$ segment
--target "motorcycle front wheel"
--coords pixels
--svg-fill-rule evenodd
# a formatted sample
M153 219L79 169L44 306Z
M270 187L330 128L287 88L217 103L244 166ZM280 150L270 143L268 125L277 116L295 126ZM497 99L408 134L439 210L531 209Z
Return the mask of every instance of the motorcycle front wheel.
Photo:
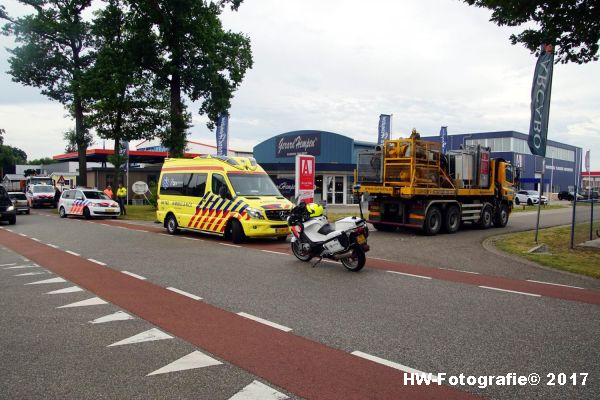
M360 271L364 266L366 262L366 256L364 250L360 247L354 247L352 254L349 257L341 259L341 261L345 268L351 271L356 272Z
M303 249L303 247L300 241L296 240L291 242L291 247L292 251L296 258L300 260L305 262L310 261L313 257L310 253Z

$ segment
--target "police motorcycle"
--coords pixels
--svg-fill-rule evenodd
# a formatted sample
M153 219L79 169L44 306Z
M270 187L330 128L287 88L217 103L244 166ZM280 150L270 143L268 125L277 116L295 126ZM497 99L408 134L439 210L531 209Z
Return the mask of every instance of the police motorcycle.
M316 257L320 259L312 266L314 267L324 258L341 261L345 268L355 272L360 270L364 267L366 260L366 252L370 250L367 243L368 231L366 222L363 218L351 217L346 217L330 224L323 214L323 206L314 203L306 204L302 201L291 210L287 220L292 232L291 247L293 253L299 260L307 262Z

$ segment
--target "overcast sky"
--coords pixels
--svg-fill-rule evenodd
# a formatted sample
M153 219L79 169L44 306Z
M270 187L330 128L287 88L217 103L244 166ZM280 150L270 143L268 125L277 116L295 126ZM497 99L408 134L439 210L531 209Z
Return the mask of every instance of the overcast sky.
M515 28L499 27L489 21L490 11L471 7L458 0L284 0L246 0L237 12L226 12L221 16L226 29L245 33L251 38L254 64L235 95L230 112L230 147L247 151L261 141L283 132L305 129L327 130L349 136L359 140L376 141L379 113L393 114L392 137L407 136L414 126L424 135L438 135L441 125L447 125L449 134L512 130L528 133L531 83L535 59L524 47L511 45L508 38ZM31 159L61 154L65 146L61 133L74 126L61 105L46 99L35 89L12 82L8 70L6 47L15 47L11 38L0 37L0 127L6 129L5 143L23 149ZM600 62L585 65L555 65L548 138L591 150L592 170L600 170ZM214 132L208 131L196 105L190 139L215 144ZM10 14L22 14L24 8L12 0L2 0ZM96 140L96 147L102 147L102 140Z

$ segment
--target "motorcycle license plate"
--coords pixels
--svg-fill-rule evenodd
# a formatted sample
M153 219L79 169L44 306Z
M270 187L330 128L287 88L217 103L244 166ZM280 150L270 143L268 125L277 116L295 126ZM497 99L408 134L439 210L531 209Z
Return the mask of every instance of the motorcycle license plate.
M276 234L287 234L289 233L289 229L287 228L276 228L275 231Z
M366 239L364 235L360 234L362 235L358 235L356 240L358 244L362 244L366 243Z

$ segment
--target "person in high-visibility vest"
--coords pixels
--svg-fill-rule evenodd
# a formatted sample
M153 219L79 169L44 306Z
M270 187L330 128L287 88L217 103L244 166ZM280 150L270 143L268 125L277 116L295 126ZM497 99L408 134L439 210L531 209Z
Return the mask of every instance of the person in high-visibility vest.
M126 215L126 206L125 208L126 202L127 192L127 188L125 187L121 184L119 184L116 194L117 196L117 200L119 204L121 211L122 215Z

